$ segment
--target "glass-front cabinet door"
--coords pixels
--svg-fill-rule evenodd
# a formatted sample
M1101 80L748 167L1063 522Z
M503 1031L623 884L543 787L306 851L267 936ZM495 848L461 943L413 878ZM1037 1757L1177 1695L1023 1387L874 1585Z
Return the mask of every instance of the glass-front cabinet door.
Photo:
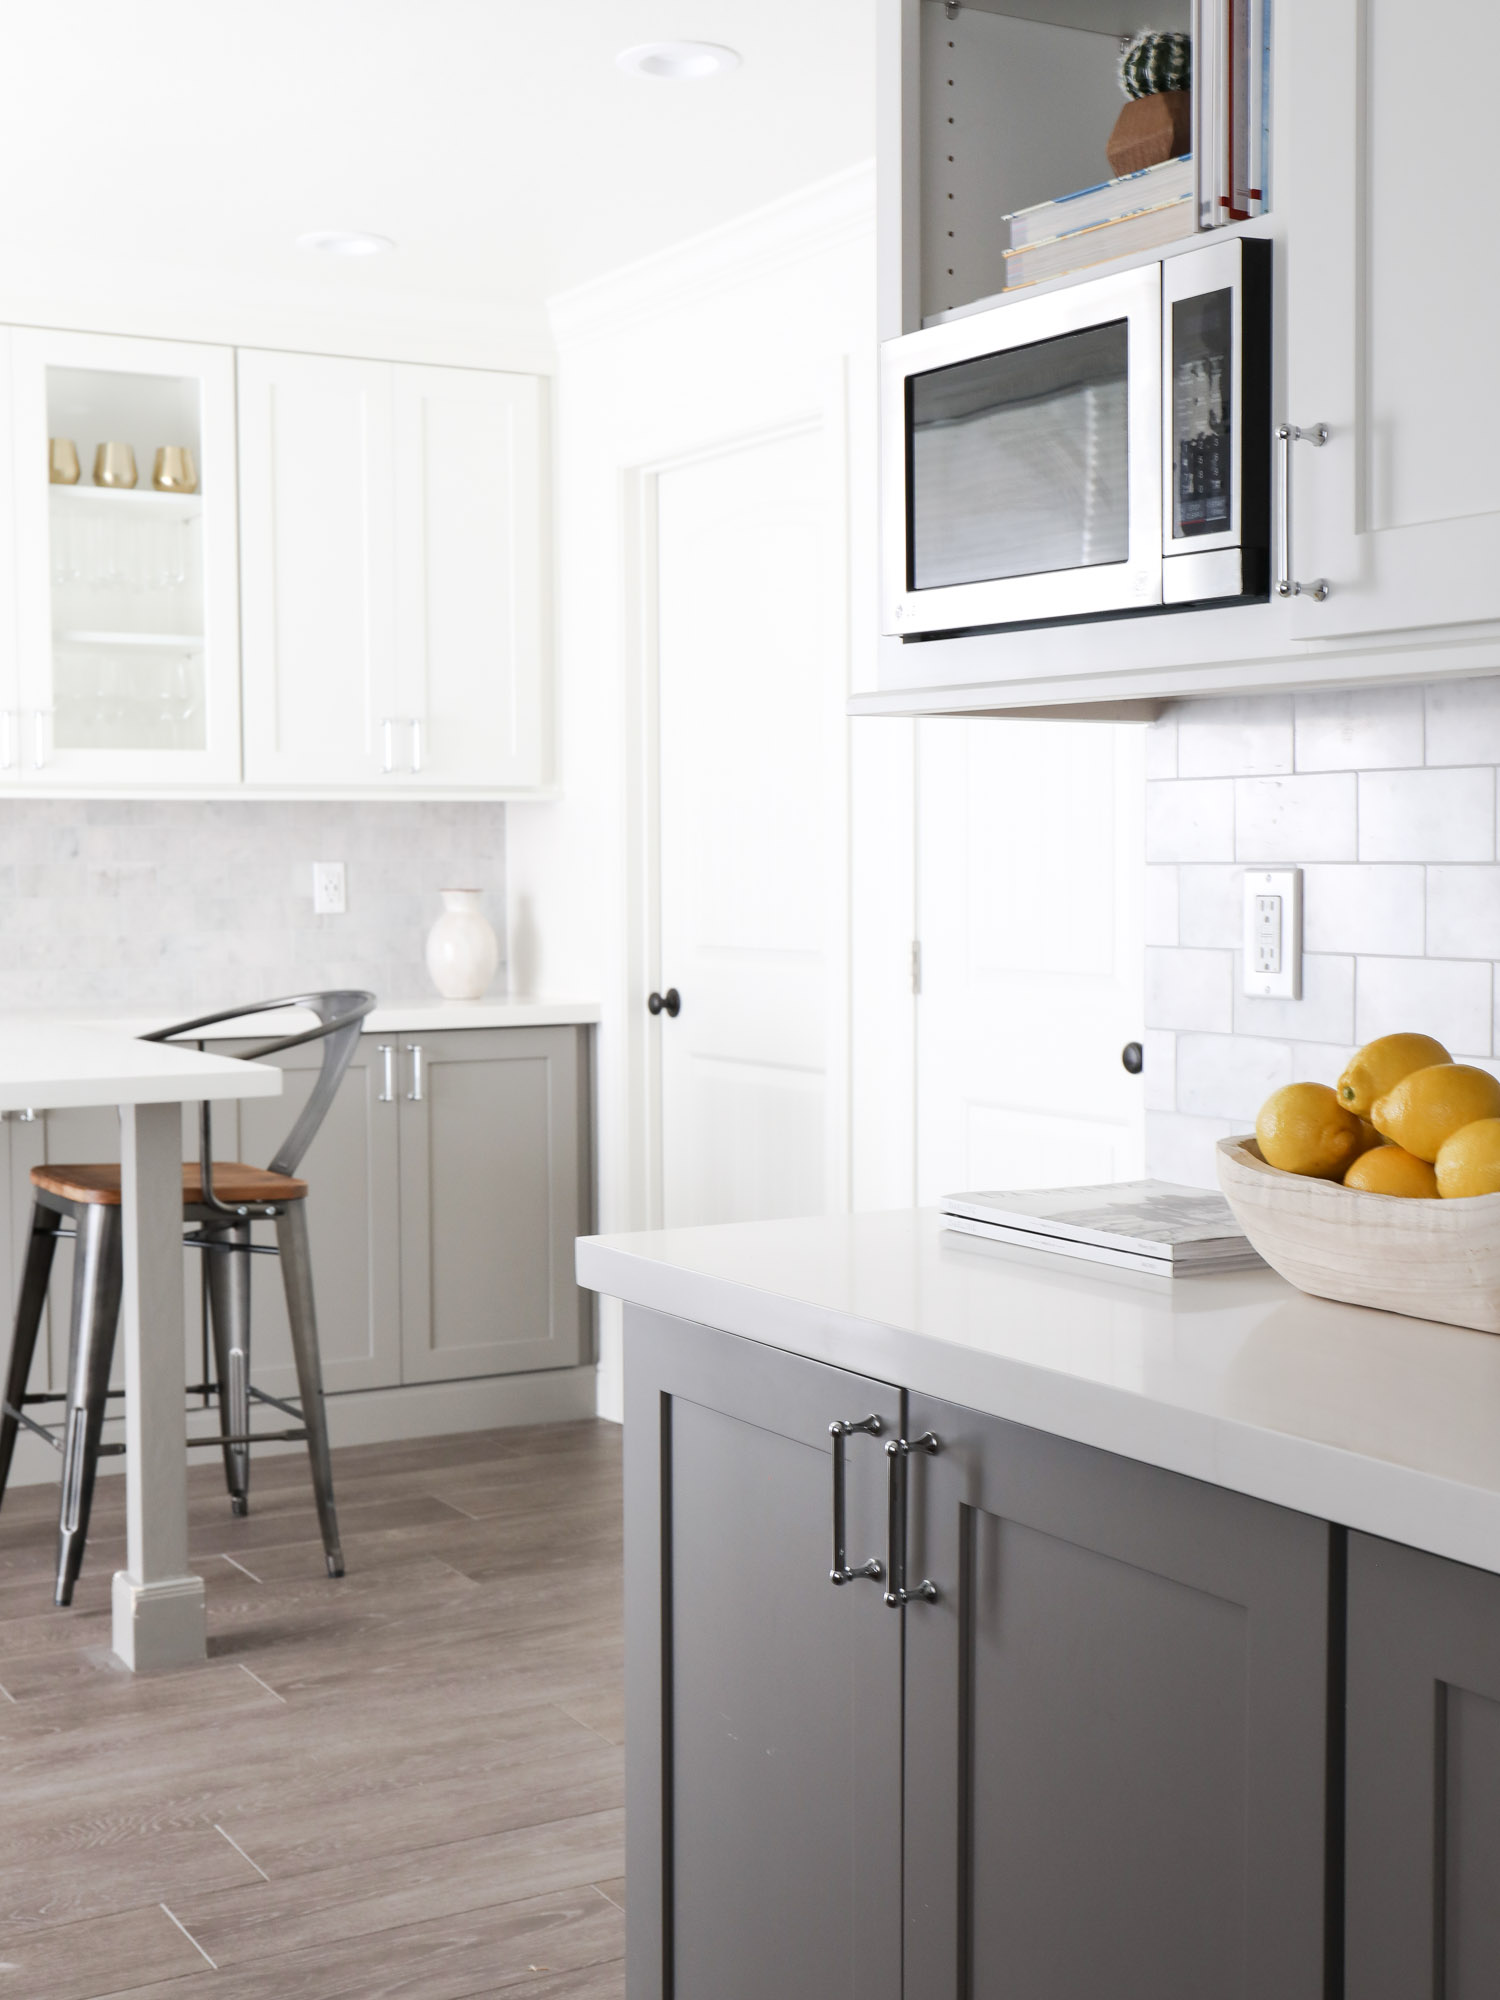
M231 350L149 340L16 329L11 336L11 410L14 429L17 665L14 688L0 684L0 784L36 789L141 787L190 790L237 780L240 774L234 360Z

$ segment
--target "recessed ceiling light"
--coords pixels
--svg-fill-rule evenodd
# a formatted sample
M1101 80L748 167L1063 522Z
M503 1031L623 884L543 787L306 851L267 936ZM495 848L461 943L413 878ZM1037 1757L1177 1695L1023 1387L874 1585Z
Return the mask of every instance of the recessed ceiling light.
M395 249L394 241L384 236L366 232L342 230L317 230L302 234L295 240L299 249L344 257L364 257L380 254Z
M642 44L621 51L616 58L618 66L631 73L657 80L678 81L699 81L730 72L741 63L738 53L727 47L703 42L673 41Z

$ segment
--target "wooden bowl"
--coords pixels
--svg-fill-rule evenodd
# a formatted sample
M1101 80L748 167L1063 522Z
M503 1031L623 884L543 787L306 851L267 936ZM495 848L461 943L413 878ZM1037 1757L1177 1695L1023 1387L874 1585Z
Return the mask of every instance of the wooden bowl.
M1395 1197L1347 1188L1338 1183L1282 1172L1264 1162L1253 1134L1217 1142L1219 1185L1254 1248L1283 1277L1308 1294L1500 1334L1500 1194L1452 1200Z

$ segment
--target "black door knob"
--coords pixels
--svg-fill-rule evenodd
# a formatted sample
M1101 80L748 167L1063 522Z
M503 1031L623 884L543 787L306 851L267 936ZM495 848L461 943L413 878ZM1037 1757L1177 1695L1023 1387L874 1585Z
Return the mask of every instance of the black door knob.
M675 1019L681 1010L681 996L675 987L667 989L666 993L652 992L648 998L648 1010L654 1017L663 1013Z
M1133 1075L1141 1074L1144 1066L1144 1053L1142 1043L1132 1040L1124 1046L1121 1052L1121 1064L1127 1072Z

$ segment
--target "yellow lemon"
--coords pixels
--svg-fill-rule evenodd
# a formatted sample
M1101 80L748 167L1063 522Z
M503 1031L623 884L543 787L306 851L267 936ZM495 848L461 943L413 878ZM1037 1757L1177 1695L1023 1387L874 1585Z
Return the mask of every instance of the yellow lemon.
M1439 1149L1436 1162L1436 1181L1439 1194L1447 1198L1459 1198L1500 1192L1500 1117L1483 1117L1461 1128L1450 1136Z
M1424 1034L1402 1033L1380 1037L1358 1050L1340 1076L1335 1087L1341 1103L1362 1116L1369 1114L1374 1103L1414 1070L1452 1062L1452 1057L1442 1044Z
M1450 1062L1421 1068L1406 1075L1372 1107L1371 1118L1378 1132L1420 1159L1433 1162L1446 1139L1470 1123L1500 1116L1500 1082L1486 1070Z
M1344 1176L1344 1186L1364 1191L1393 1196L1433 1198L1439 1194L1438 1180L1432 1166L1397 1146L1390 1144L1381 1144L1359 1156Z
M1269 1096L1256 1119L1256 1135L1263 1158L1271 1165L1287 1172L1340 1180L1351 1163L1366 1147L1359 1117L1339 1103L1334 1091L1324 1084L1303 1082L1286 1085Z

